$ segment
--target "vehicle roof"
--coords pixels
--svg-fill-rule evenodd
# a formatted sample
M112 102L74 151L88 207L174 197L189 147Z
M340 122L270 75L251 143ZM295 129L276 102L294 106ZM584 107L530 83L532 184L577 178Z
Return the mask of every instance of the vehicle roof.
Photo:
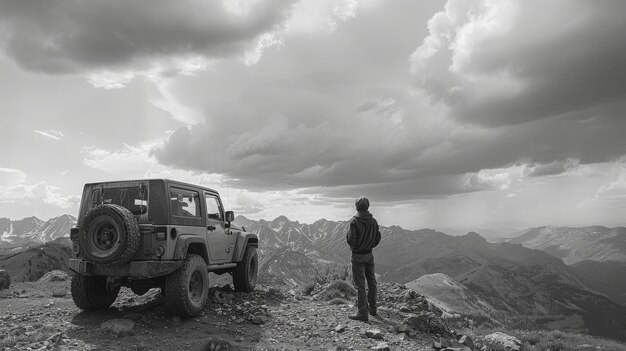
M170 184L186 186L190 187L199 188L208 192L216 193L217 195L218 191L214 190L214 189L203 186L193 184L165 178L154 178L150 179L127 179L123 180L105 181L100 182L86 183L85 186L89 186L110 183L129 182L152 181L161 181L165 183Z

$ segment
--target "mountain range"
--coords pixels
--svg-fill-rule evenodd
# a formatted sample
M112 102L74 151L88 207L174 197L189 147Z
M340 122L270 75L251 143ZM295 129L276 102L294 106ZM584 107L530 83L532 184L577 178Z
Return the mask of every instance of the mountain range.
M490 306L486 311L492 310L503 322L521 327L564 328L625 339L626 335L621 326L626 325L626 307L609 298L606 293L597 288L592 279L579 273L572 267L565 264L561 259L541 250L529 248L514 242L491 243L474 231L460 236L453 236L430 229L406 230L397 226L381 227L382 239L375 251L376 269L383 281L408 284L423 293L430 289L434 298L440 297L433 286L445 287L445 282L432 283L438 279L419 279L426 275L440 273L455 282L457 288L450 294L465 294L468 306ZM307 275L302 269L311 265L304 262L304 258L348 264L351 255L344 238L349 222L320 220L310 224L302 224L282 216L270 221L255 221L239 216L236 222L259 235L263 255L272 256L273 270L285 277ZM284 252L290 256L283 261L292 263L297 251L302 255L297 264L288 263L281 267L279 256Z
M624 248L625 228L587 227L583 228L541 227L523 231L520 236L507 242L492 243L476 232L453 236L432 229L406 230L397 226L381 227L382 241L375 250L376 270L382 281L404 284L430 297L454 312L470 314L484 313L503 323L520 327L564 328L617 338L626 339L623 327L626 323L626 280L623 274L626 263ZM321 220L308 224L290 220L283 215L271 221L249 219L238 215L236 223L259 235L260 251L259 277L262 282L299 285L318 278L321 273L343 275L350 261L350 252L344 238L350 222ZM19 272L22 280L33 279L50 266L60 270L69 255L68 230L77 222L73 216L64 215L45 221L32 217L16 221L0 218L0 262L12 272Z
M568 265L587 260L600 262L615 261L626 261L626 227L609 228L602 226L592 226L575 228L567 227L541 226L523 231L519 236L509 241L513 243L518 243L530 248L542 250L556 257L560 258Z
M18 220L12 220L8 218L0 218L0 248L13 248L25 245L31 243L44 243L53 241L61 237L69 237L70 228L76 225L76 218L68 214L66 214L52 218L46 221L41 220L35 217L29 217Z

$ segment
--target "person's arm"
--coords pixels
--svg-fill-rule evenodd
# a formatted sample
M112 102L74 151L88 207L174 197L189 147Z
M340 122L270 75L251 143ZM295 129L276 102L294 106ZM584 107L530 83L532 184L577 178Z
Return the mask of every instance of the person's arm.
M376 224L375 244L374 247L375 247L380 243L381 239L381 235L378 224Z
M354 249L352 248L356 247L356 232L352 222L349 224L349 228L346 237L347 242L351 249Z

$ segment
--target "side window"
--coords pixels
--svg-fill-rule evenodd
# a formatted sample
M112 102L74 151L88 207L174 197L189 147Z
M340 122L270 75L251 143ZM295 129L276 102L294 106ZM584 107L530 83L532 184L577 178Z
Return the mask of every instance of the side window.
M199 195L197 192L171 187L170 190L171 197L170 199L173 216L186 217L200 217L200 210Z
M207 194L205 194L206 198L207 216L208 219L213 219L218 220L222 219L221 211L221 207L217 198L214 196Z

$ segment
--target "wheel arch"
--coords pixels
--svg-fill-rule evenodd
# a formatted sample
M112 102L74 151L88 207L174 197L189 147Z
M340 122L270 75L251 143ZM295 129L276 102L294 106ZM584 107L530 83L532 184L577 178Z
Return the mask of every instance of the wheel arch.
M233 255L233 262L238 262L242 261L245 251L248 246L258 247L258 236L253 233L241 232L237 234L238 236L234 250Z
M182 235L178 238L174 255L174 259L185 259L188 254L196 254L202 257L207 264L209 263L209 257L206 240L204 238L194 235Z

